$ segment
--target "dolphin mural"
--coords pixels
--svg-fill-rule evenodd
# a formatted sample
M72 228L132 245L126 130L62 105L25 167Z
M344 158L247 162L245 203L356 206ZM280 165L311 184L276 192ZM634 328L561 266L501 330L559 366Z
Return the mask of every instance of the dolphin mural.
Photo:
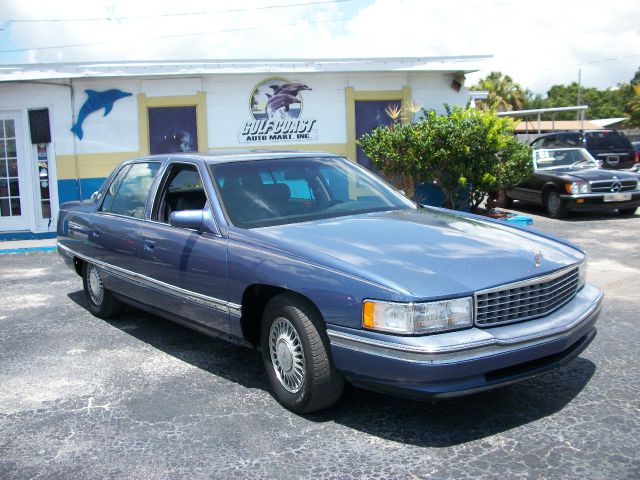
M305 90L313 90L305 84L299 83L288 83L280 85L270 85L270 88L274 90L273 95L284 94L292 95L293 96L297 96L300 91Z
M287 94L278 94L271 96L267 95L269 98L266 105L265 110L268 118L271 119L275 114L277 110L284 108L287 113L291 104L297 103L301 103L299 99L295 96Z
M87 100L85 101L80 110L76 124L72 126L71 130L81 141L83 137L82 125L87 116L103 108L105 111L103 116L107 116L111 112L114 103L118 100L132 95L133 94L116 89L112 89L101 92L89 89L84 91L88 96Z

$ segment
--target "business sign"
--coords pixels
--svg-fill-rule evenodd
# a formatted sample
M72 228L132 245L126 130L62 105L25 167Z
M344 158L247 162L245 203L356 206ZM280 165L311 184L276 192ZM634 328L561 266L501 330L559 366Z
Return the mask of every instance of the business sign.
M282 78L269 78L258 84L251 93L249 105L252 119L243 123L239 135L239 143L278 143L303 142L317 139L316 120L303 118L303 108L301 92L306 90L311 91L310 87L302 83L290 82Z

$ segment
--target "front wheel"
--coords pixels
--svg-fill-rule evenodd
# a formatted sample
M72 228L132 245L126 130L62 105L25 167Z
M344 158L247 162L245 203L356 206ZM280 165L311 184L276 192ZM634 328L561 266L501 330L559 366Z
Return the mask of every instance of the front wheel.
M344 386L344 379L336 369L330 355L329 343L321 317L314 308L291 294L282 294L273 298L267 305L263 315L261 327L261 346L264 366L276 399L288 409L296 413L309 413L326 408L334 404L341 396Z
M557 190L550 190L545 197L545 204L546 210L549 216L553 218L558 219L565 217L567 214L567 208L563 205L559 194Z
M630 216L635 214L637 210L637 207L630 207L632 208L628 208L618 209L619 214L623 216Z
M95 265L90 263L85 263L83 269L83 282L84 290L89 306L90 311L96 316L100 318L108 318L114 315L121 309L121 302L113 296L112 292L106 289L103 284L99 268Z

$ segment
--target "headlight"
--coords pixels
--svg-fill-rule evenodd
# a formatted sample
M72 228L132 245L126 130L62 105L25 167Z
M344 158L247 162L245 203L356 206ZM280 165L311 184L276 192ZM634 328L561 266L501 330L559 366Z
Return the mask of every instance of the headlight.
M565 188L567 192L573 195L582 194L586 194L591 192L590 183L586 182L574 182L570 184L565 184Z
M587 266L587 259L585 256L585 258L579 266L578 275L578 279L577 290L579 290L584 286L586 282Z
M363 326L369 329L402 334L413 334L430 333L458 329L471 326L473 322L473 303L470 297L432 302L408 303L400 303L366 300L363 304Z

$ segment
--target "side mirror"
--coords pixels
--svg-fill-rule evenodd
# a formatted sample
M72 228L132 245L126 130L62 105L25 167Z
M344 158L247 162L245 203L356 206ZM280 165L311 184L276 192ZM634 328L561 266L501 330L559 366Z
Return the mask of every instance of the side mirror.
M213 218L208 210L182 210L170 213L169 224L175 227L195 230L199 232L208 232L214 234L218 234Z
M94 191L91 195L90 199L95 202L96 201L99 199L99 191Z
M398 192L402 195L406 197L406 192L404 190L400 189L398 189Z

